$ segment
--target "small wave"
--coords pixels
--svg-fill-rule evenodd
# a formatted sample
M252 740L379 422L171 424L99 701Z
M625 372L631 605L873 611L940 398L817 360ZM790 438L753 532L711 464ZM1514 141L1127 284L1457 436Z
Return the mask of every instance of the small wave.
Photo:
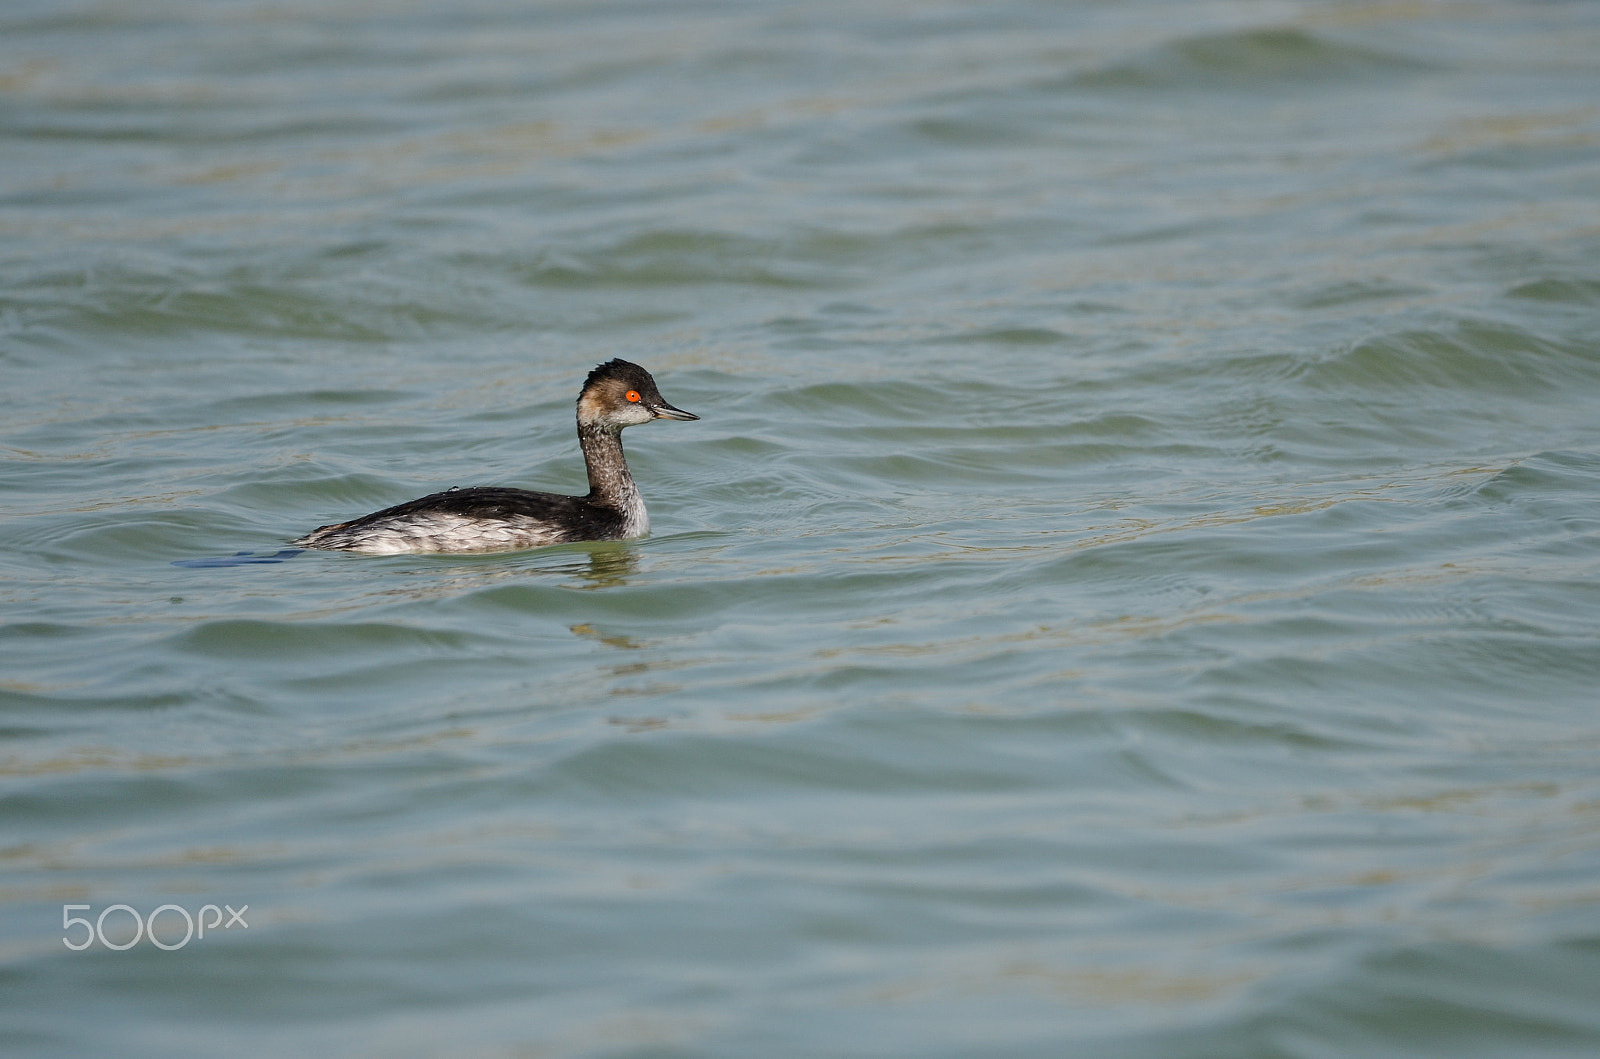
M329 294L319 276L305 274L299 263L288 261L270 269L236 269L222 276L202 277L190 271L107 265L59 272L38 278L25 288L12 288L0 301L0 310L9 309L70 332L113 333L120 339L161 338L207 332L245 336L367 343L410 337L441 324L463 321L473 310L417 302L411 294L402 302L379 288L351 298L348 286L342 295Z
M1547 339L1506 324L1464 323L1452 329L1408 331L1366 340L1309 368L1306 379L1314 385L1356 386L1361 388L1432 387L1491 391L1499 393L1531 392L1580 383L1593 384L1600 375L1600 353L1580 345Z
M1578 305L1600 305L1600 281L1580 279L1545 278L1519 285L1507 292L1507 296L1532 301Z
M240 551L231 555L172 561L171 565L188 568L207 568L280 563L303 553L306 549L289 548L270 553L262 552Z
M1479 497L1496 500L1530 500L1565 495L1588 499L1600 493L1600 456L1586 453L1558 452L1544 452L1529 457L1495 474L1480 485L1475 492Z
M1265 28L1193 37L1168 43L1141 55L1072 77L1068 85L1075 88L1166 90L1206 89L1279 91L1292 85L1320 85L1334 81L1359 81L1382 76L1396 76L1428 69L1428 65L1407 57L1325 39L1298 28Z
M773 239L713 231L658 230L645 232L605 248L545 252L532 262L503 262L500 266L532 286L565 288L649 286L718 283L786 288L828 287L839 266L858 262L869 240L840 233L814 232L788 239Z
M474 639L466 634L446 630L417 628L389 622L311 623L249 619L224 619L203 622L174 636L173 647L183 653L215 658L268 660L279 657L348 659L370 657L373 651L392 652L407 658L433 655L452 656L471 647Z

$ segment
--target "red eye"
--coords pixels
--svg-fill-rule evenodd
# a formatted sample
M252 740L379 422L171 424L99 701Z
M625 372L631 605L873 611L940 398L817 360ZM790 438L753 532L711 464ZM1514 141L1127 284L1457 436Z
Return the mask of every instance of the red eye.
M625 395L627 400L632 403L637 403L642 399L638 391L630 390Z

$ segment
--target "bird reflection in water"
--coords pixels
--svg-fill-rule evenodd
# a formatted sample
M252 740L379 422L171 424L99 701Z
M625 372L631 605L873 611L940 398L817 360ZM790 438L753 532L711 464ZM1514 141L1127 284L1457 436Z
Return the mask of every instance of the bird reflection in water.
M575 575L581 582L569 585L573 588L594 589L615 587L625 584L629 576L636 572L639 558L633 549L625 546L602 546L589 549L585 562L576 562L559 568L561 572Z

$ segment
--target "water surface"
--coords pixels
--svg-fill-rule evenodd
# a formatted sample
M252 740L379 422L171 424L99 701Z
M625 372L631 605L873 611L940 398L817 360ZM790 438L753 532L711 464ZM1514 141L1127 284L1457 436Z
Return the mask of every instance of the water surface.
M1600 12L1581 3L506 3L22 3L0 13L0 1034L7 1054L718 1056L1590 1056L1600 1041ZM306 529L458 484L582 491L571 404L586 370L615 355L645 364L670 400L704 418L629 430L625 440L655 526L648 540L490 556L377 558L281 550ZM121 952L62 925L114 906L248 907L247 923L185 942L179 913ZM103 920L112 945L132 936L127 912Z

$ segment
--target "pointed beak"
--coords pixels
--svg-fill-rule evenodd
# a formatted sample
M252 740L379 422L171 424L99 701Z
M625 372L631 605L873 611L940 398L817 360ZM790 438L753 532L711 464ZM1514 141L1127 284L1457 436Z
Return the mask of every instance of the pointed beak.
M651 405L650 410L656 418L663 418L688 421L701 418L694 414L664 403L656 405Z

